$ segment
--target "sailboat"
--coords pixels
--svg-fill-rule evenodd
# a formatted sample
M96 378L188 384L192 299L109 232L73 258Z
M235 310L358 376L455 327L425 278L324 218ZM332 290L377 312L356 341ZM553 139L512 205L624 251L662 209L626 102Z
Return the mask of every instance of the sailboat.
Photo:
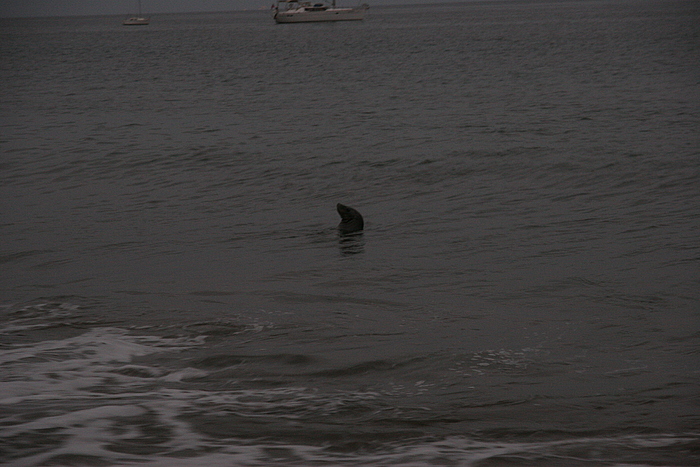
M138 0L138 16L131 17L123 21L123 25L148 25L150 22L150 18L146 18L142 16L141 9L141 0Z
M366 3L354 8L346 8L336 7L336 1L332 0L332 4L322 3L314 3L304 0L277 0L277 4L273 8L274 18L277 23L289 23L308 22L333 21L362 20L369 7Z

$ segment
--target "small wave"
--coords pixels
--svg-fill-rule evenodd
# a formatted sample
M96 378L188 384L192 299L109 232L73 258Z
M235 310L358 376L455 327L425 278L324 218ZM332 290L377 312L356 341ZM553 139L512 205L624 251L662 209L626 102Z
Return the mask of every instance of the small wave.
M3 306L5 315L7 318L0 323L0 335L16 333L20 332L66 325L66 319L74 317L80 306L59 299L56 300L39 301L35 303L20 306L8 305Z
M311 367L319 363L305 354L278 354L242 357L230 352L213 353L207 348L209 332L216 334L221 327L232 330L236 339L243 331L229 322L203 322L183 327L177 337L150 335L145 328L138 331L111 327L95 327L75 336L7 346L0 353L3 372L0 381L0 438L4 440L7 461L14 465L77 464L170 466L289 465L398 465L407 466L436 465L487 466L507 464L553 466L610 464L610 459L636 460L642 450L652 464L672 450L692 450L698 443L697 435L645 435L582 437L576 433L491 434L448 436L429 428L436 419L443 425L454 424L446 413L438 413L428 402L435 383L412 372L426 359L371 360L355 365L341 365L324 373ZM530 352L499 349L454 356L468 373L498 374L526 371L532 363L527 357ZM379 377L395 376L383 383L384 389L331 384L335 380L352 378L361 373L375 374ZM16 315L23 319L47 307L24 309ZM411 382L393 370L410 366ZM289 375L302 368L304 377L296 380ZM245 364L262 367L253 372Z
M116 386L125 391L132 381L166 376L167 371L159 368L126 365L136 358L157 353L181 351L203 343L203 336L192 338L165 338L156 336L134 335L123 329L106 327L91 329L81 335L55 340L47 340L36 343L7 346L0 354L0 361L4 374L0 385L2 396L0 404L6 405L35 400L72 400L92 397L99 391L109 392L108 388Z

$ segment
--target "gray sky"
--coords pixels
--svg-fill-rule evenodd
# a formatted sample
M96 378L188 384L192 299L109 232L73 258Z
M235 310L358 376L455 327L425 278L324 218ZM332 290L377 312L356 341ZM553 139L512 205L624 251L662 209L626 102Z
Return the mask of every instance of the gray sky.
M0 17L66 16L97 15L125 15L137 12L137 0L0 0ZM268 8L275 0L142 0L143 14L186 12L221 11ZM355 0L338 0L338 4L352 6L358 3L368 3L372 5L398 3L414 3L414 1L388 0L363 0L359 2Z

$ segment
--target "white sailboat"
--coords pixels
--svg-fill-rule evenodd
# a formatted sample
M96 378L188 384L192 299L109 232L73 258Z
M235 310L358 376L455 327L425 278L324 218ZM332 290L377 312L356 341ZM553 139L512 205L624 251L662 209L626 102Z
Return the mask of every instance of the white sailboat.
M138 16L131 17L123 21L123 25L148 25L150 22L150 18L142 17L141 6L141 0L138 0Z
M348 8L336 7L335 0L329 5L325 3L316 3L300 0L278 0L274 8L274 18L277 23L318 22L333 21L362 20L369 7L366 3L354 8Z

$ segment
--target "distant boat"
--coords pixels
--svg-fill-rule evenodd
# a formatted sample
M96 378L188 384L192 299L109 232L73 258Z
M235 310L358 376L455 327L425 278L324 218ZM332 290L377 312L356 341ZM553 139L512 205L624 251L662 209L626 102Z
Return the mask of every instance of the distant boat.
M280 23L318 22L335 21L362 20L369 7L366 3L354 8L346 8L336 7L335 0L329 5L325 3L314 3L298 0L278 0L276 5L273 8L275 22Z
M150 22L150 18L146 18L142 16L141 7L141 0L138 0L138 16L131 17L123 21L123 25L148 25Z

